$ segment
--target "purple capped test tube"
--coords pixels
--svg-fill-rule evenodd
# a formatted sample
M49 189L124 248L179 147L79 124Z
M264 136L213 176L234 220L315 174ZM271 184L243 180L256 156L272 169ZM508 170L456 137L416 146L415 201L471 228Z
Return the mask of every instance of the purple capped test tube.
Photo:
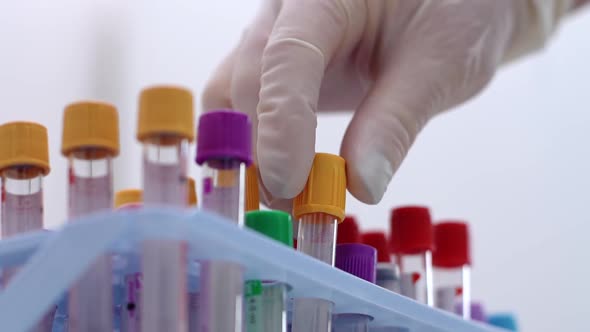
M198 126L198 142L196 154L196 163L203 166L201 206L204 210L214 212L239 225L243 224L244 202L243 196L246 166L251 165L251 122L245 114L230 110L214 110L201 115ZM199 315L198 322L200 332L234 332L243 330L243 268L240 264L229 261L210 260L201 263L201 280L199 300Z
M336 246L336 261L335 266L340 269L368 282L375 283L376 279L377 252L375 248L364 244L357 244L347 243L345 244L340 244ZM333 332L367 332L369 329L368 325L372 318L371 316L359 313L339 313L334 315L334 321Z

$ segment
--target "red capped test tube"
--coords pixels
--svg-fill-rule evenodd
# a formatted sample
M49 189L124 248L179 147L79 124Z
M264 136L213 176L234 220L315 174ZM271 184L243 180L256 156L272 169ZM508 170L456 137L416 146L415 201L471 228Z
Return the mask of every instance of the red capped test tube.
M352 243L361 243L361 236L358 223L355 216L346 216L342 222L338 225L337 232L337 238L336 240L337 244Z
M194 122L193 99L191 92L183 88L166 86L159 86L146 89L140 92L137 137L143 146L143 197L145 206L168 206L182 208L187 206L187 167L189 142L194 140ZM142 255L141 262L143 278L141 304L141 328L143 332L179 331L183 332L187 331L188 325L187 313L188 309L187 296L187 242L171 239L147 239L142 245Z
M431 216L428 208L421 206L404 206L393 209L391 219L391 234L390 239L391 249L394 255L395 261L400 270L400 290L401 294L414 299L429 306L434 306L433 286L432 263L433 238Z
M367 245L374 247L377 251L376 280L376 284L384 288L394 292L399 293L400 291L399 269L396 264L392 263L391 259L389 242L384 232L376 231L363 233L361 236L361 242Z
M434 270L436 306L441 309L451 312L455 312L455 307L458 303L462 303L462 315L464 319L470 319L471 315L471 263L469 229L468 224L462 221L454 221L448 220L434 225L434 239L435 249L433 253L433 262Z

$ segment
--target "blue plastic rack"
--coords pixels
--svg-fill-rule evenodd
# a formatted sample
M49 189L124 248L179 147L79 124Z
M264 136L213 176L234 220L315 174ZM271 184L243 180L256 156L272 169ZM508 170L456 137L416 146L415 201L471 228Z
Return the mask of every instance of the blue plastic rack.
M375 317L371 324L375 326L404 326L415 332L492 332L501 330L478 323L464 321L457 316L433 309L364 281L275 242L247 229L240 228L215 215L199 211L182 211L163 209L144 209L136 211L126 211L95 214L69 224L57 231L33 233L0 241L0 268L23 266L21 270L0 294L0 324L3 331L27 331L53 303L57 302L62 295L95 258L104 253L127 254L135 252L142 240L149 238L173 238L189 242L189 259L220 259L240 262L244 265L246 278L284 281L292 286L291 297L321 297L335 302L335 313L363 313Z

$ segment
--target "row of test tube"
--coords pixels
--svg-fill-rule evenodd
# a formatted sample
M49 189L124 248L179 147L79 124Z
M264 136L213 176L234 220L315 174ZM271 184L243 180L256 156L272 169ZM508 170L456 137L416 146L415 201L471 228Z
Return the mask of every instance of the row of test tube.
M340 225L337 236L337 243L364 243L377 249L377 261L376 282L379 286L405 296L429 306L460 315L464 318L487 323L516 331L516 323L513 315L505 313L487 316L482 304L471 300L471 268L472 264L469 225L465 220L443 220L433 225L431 219L431 213L426 206L403 206L392 209L390 224L390 234L380 231L361 232L355 216L347 216Z
M199 331L203 332L282 331L310 332L347 331L368 331L370 316L357 313L332 314L334 304L327 298L288 298L290 286L276 281L243 279L244 266L232 261L216 260L189 262L187 243L169 239L151 239L142 243L139 254L129 259L138 268L118 279L123 281L124 302L113 290L114 257L106 254L98 258L71 288L62 302L51 308L34 331ZM244 211L258 209L256 170L251 158L251 124L247 116L229 109L206 112L199 119L195 162L202 167L200 208L219 214L239 226L244 224L291 247L293 239L290 215L276 211L252 211L244 216ZM191 92L179 87L159 86L143 90L140 95L136 138L143 146L142 199L136 190L133 199L119 197L118 201L138 206L169 206L181 208L192 205L188 179L188 147L195 139L193 100ZM382 279L383 269L375 266L377 251L371 246L359 244L336 245L337 226L344 220L346 186L345 163L339 156L317 153L305 188L294 200L292 215L296 218L296 250L371 282ZM113 160L119 153L118 113L114 106L106 103L85 101L71 104L65 108L61 151L68 161L68 217L71 222L86 214L113 208ZM1 237L5 237L43 228L43 177L49 173L47 129L37 123L15 122L0 126L0 170L2 177L2 204ZM401 270L400 286L404 289L404 273L414 264L419 267L424 286L413 289L416 298L433 305L431 260L432 245L426 243L429 239L399 234L396 262ZM398 209L396 219L412 218L402 216L425 212ZM6 285L18 269L13 269L2 273L2 284ZM422 227L420 222L402 223L401 230ZM402 327L381 327L385 331L404 331ZM410 273L413 285L420 279ZM191 266L199 271L191 275ZM463 268L462 278L469 275ZM364 264L349 264L350 260Z

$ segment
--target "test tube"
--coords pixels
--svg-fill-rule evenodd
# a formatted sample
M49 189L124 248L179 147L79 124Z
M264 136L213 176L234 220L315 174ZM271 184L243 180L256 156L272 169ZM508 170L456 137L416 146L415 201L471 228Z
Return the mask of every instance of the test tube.
M375 284L376 276L377 252L375 248L368 245L356 243L337 244L336 251L336 267L359 278ZM334 316L334 332L369 332L369 323L373 318L368 315L360 313L339 313Z
M502 328L509 331L518 331L518 326L517 321L515 315L508 313L498 313L489 315L488 320L488 324L497 327Z
M376 283L378 285L393 292L400 293L399 267L391 262L391 258L388 240L384 232L374 231L361 234L361 242L367 245L374 247L377 251Z
M238 224L243 223L243 205L244 201L242 195L245 167L251 165L251 122L245 114L229 110L214 110L200 116L198 128L198 142L196 163L203 166L202 175L202 208L219 214Z
M297 250L328 264L334 265L337 224L343 220L345 215L346 183L345 160L339 156L323 153L316 153L307 182L303 190L293 201L293 213L299 224L298 229ZM331 330L331 315L333 308L333 303L325 299L317 298L295 298L293 304L292 332L326 332Z
M189 142L194 141L194 115L192 94L186 89L168 86L156 86L144 90L140 93L137 138L143 144L143 197L145 206L166 206L184 208L187 203L187 163ZM141 326L142 332L159 332L163 331L186 332L188 327L187 312L187 262L186 258L187 248L186 242L173 239L148 239L142 244L141 261L143 282L140 303Z
M462 313L464 319L470 319L471 289L470 279L471 265L469 231L467 223L460 221L445 221L434 225L434 243L435 249L433 253L433 260L436 297L435 299L436 307L449 312L454 312L455 303L461 302L463 306Z
M187 196L187 205L189 208L193 208L197 206L198 202L196 190L196 184L194 178L188 176L187 181L187 191L188 189Z
M391 219L391 235L390 239L391 249L394 255L396 264L400 267L400 291L402 295L406 296L432 307L434 305L433 286L432 263L433 236L431 218L428 208L421 206L404 206L393 209Z
M258 170L255 164L251 164L246 171L245 197L245 211L255 211L259 210L260 206L259 194L258 179Z
M142 277L139 271L139 256L131 253L128 258L122 278L122 283L115 292L115 298L116 314L120 316L120 330L124 332L141 332L140 305ZM127 189L116 192L114 200L114 208L120 210L134 210L142 207L143 197L143 192L139 189Z
M361 243L361 235L359 229L358 222L356 221L356 217L352 216L346 216L342 222L338 225L336 242L337 244L350 243Z
M4 239L19 234L43 229L43 179L50 171L48 151L48 140L46 128L38 124L29 122L13 122L0 125L0 173L2 182L1 187L2 192L0 237ZM49 332L52 328L55 306L52 306L31 331L37 332ZM4 270L0 283L2 287L6 286L11 278L17 273L18 269Z
M200 264L196 261L189 261L188 278L188 332L198 332L199 299L199 276ZM194 178L188 176L187 186L188 184L188 189L187 204L188 208L196 208L198 201L196 191L196 184Z
M245 167L251 165L251 122L245 114L230 110L214 110L202 115L199 120L198 131L198 141L196 159L197 164L202 165L202 208L225 217L231 222L239 225L243 223L244 203L243 192ZM216 260L202 261L201 268L201 284L199 316L200 332L229 332L242 331L243 325L243 267L236 262Z
M487 322L487 315L485 311L484 307L482 303L472 301L470 306L471 320L477 321L480 322ZM462 316L462 313L463 307L462 303L457 303L455 307L455 313Z
M286 332L287 326L287 294L289 286L283 282L272 280L262 280L261 306L257 306L255 301L253 307L247 306L247 332ZM246 214L245 223L246 227L256 231L289 247L292 247L293 238L292 231L292 223L290 214L280 211L251 211ZM254 323L249 319L252 316Z
M99 102L78 102L67 105L64 111L61 153L68 159L68 215L70 221L93 212L110 209L113 200L112 179L112 159L119 154L118 114L114 106ZM84 331L109 331L113 329L113 304L111 255L101 255L76 282L69 291L68 304L68 332Z

